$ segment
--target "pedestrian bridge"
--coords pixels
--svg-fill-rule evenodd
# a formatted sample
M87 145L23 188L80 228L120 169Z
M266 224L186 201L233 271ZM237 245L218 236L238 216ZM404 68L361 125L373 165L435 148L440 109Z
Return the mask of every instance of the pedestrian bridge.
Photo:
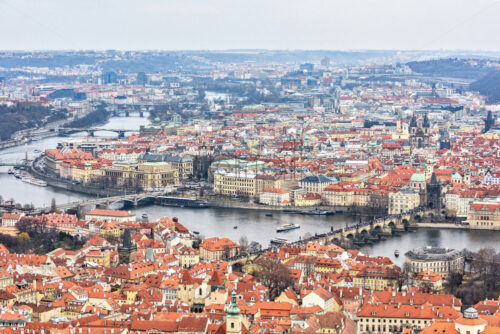
M347 239L359 244L363 244L367 242L380 240L399 232L410 231L416 228L418 222L432 220L437 216L437 211L430 209L417 209L409 212L383 217L364 223L352 225L347 227L331 231L324 234L315 235L308 239L302 239L297 241L286 243L289 245L300 245L312 241L320 242L322 244L339 244ZM273 249L275 247L269 247L259 252L250 255L240 256L228 259L229 263L234 266L242 266L253 263L258 258L262 255Z

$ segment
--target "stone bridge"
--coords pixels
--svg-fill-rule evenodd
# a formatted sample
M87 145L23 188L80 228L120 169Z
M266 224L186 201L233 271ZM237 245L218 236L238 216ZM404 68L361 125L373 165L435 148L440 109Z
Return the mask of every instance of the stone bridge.
M356 244L364 244L368 242L374 242L401 232L411 231L417 228L416 223L427 220L431 220L439 215L435 210L427 209L417 209L409 212L395 215L391 215L361 224L352 225L347 227L331 231L327 233L316 235L308 239L303 239L288 243L288 245L300 245L311 241L315 241L324 244L340 243L342 241L348 239L352 241ZM252 254L248 256L240 256L228 259L228 262L235 267L242 267L248 264L252 264L261 256L276 247L269 247L257 253Z
M99 198L82 201L73 202L56 205L57 209L64 211L90 205L99 206L104 206L108 208L115 203L122 202L127 203L133 206L139 205L149 200L154 200L158 196L163 195L163 192L144 192L146 193L133 194ZM51 209L49 207L39 209L40 212L47 212Z
M118 138L123 138L125 137L125 133L136 133L140 132L136 129L118 129L96 128L60 128L58 131L59 135L63 136L68 135L72 133L79 132L87 132L89 136L94 137L96 132L100 131L104 131L113 132L118 134Z
M0 162L0 167L4 166L13 167L26 167L30 164L26 164L25 162L8 162L2 161L4 162Z

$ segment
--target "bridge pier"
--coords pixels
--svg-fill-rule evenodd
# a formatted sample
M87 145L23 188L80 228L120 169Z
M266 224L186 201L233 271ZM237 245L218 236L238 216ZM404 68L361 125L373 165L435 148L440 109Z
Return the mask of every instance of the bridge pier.
M91 137L95 137L95 130L88 129L90 130L87 130L89 136Z
M141 110L139 114L142 119L144 116L144 112L142 111Z
M126 117L130 117L130 112L128 111L126 111L125 114Z
M118 131L118 138L123 139L121 138L125 138L125 131Z

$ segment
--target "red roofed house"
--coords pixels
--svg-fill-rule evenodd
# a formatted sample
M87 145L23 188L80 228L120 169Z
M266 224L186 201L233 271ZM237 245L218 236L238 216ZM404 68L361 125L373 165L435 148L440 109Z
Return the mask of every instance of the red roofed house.
M119 222L136 221L136 214L125 211L119 210L97 209L95 209L88 212L85 216L85 220L89 221L93 219L99 221L115 221Z
M290 205L290 193L284 189L280 188L263 188L260 194L260 202L266 205L277 206Z
M475 202L470 204L470 208L468 216L467 221L470 225L470 229L477 229L500 230L500 204L499 200L494 202Z
M334 301L334 295L325 289L320 287L314 290L308 294L303 298L302 305L306 307L314 306L316 305L321 307L325 312L334 311L335 304Z
M388 333L401 333L405 328L422 329L426 327L436 320L454 320L460 317L460 313L452 307L448 306L431 306L427 304L417 305L385 304L370 302L362 306L357 315L357 329L356 333L362 334L367 333L383 332Z
M440 290L442 288L443 278L442 276L437 273L430 270L426 270L416 275L415 280L416 286L420 287L424 289L428 289L436 291Z
M1 220L2 224L2 226L7 227L14 227L16 224L24 214L18 213L4 213Z
M227 238L222 238L214 237L205 239L200 245L200 256L206 261L222 260L233 257L240 254L240 247L234 242Z

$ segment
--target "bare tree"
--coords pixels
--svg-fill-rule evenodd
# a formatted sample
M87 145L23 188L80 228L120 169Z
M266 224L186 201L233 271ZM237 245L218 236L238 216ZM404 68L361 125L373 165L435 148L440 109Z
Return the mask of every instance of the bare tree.
M54 213L57 211L56 199L53 197L51 201L51 206L50 210L53 214Z
M495 249L489 247L481 249L474 254L471 264L471 269L478 275L480 280L483 281L484 287L489 291L494 291L498 284L498 279L500 279L500 254L496 253Z
M239 240L240 252L242 255L247 254L249 246L248 238L245 236L241 236Z
M252 254L260 252L262 249L262 245L259 243L255 241L252 241L250 244L249 248L249 252Z
M257 265L256 269L254 273L255 277L263 284L269 288L270 296L270 300L273 300L289 287L293 286L293 282L294 283L289 270L285 265L278 261L273 260L265 258L257 261Z

